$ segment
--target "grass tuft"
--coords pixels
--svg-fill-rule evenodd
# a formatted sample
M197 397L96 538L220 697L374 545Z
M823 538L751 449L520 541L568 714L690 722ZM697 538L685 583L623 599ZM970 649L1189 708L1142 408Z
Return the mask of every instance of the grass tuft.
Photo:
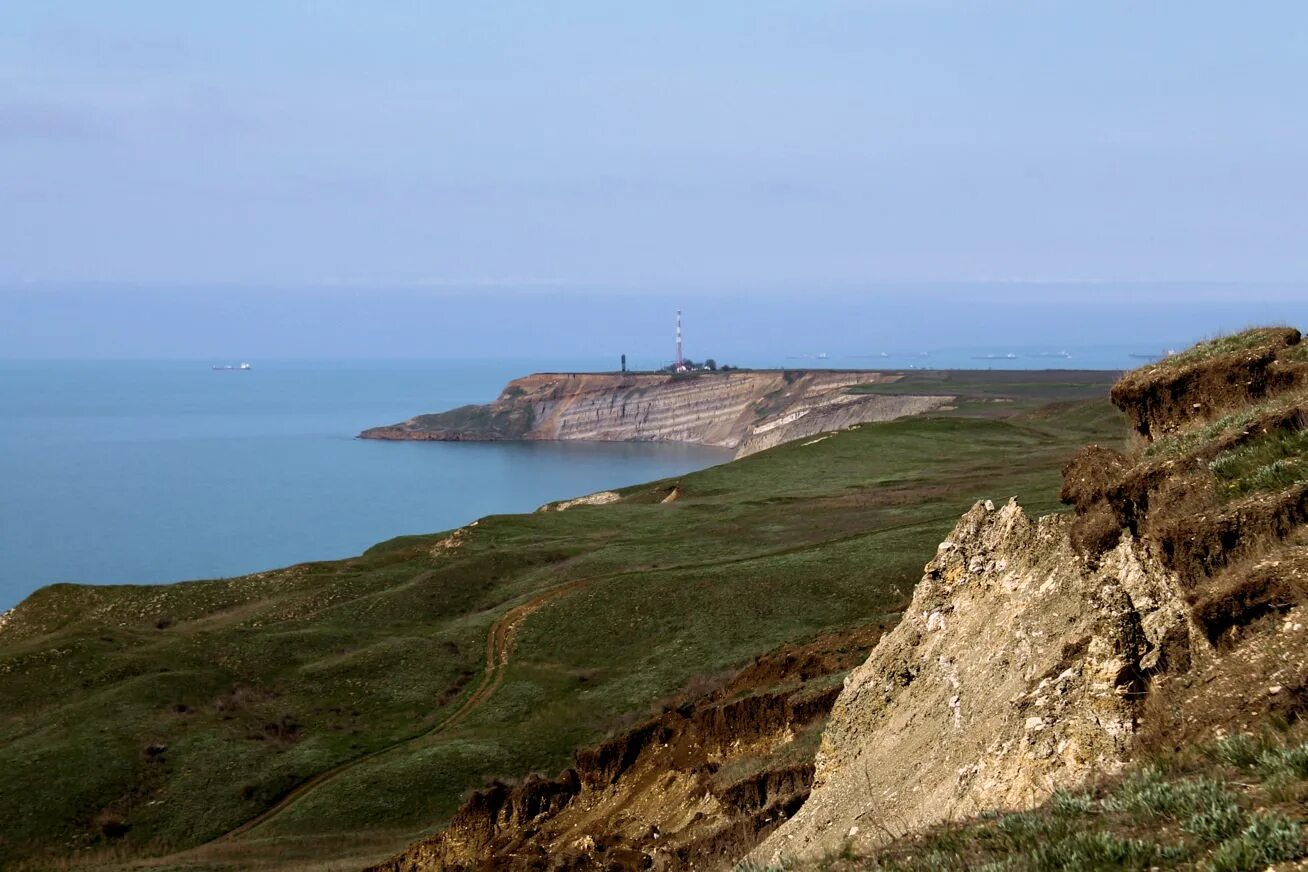
M1254 764L1267 780L1298 779L1308 779L1308 743L1286 748L1268 748L1259 755Z
M1250 768L1256 764L1267 746L1248 734L1241 733L1225 736L1217 740L1207 751L1207 756L1225 765L1241 769Z
M1228 736L1206 747L1177 750L1167 764L1146 765L1116 783L1093 791L1057 791L1043 806L1027 812L983 813L971 821L947 824L919 835L905 837L851 863L835 857L798 870L823 869L832 872L979 872L1098 872L1173 868L1202 869L1211 872L1253 872L1281 862L1308 856L1298 815L1304 813L1303 789L1308 783L1308 744L1286 744L1284 738L1269 731L1261 734ZM1281 798L1274 784L1296 786Z
M1252 872L1266 868L1273 863L1296 859L1305 856L1302 833L1300 824L1276 813L1258 812L1252 815L1248 825L1240 835L1223 843L1208 860L1206 867L1210 872Z
M1273 433L1222 453L1209 462L1208 468L1214 475L1219 498L1230 499L1254 493L1280 490L1308 479L1308 429Z
M1049 805L1051 810L1055 815L1066 816L1077 816L1090 814L1096 810L1098 804L1091 794L1084 792L1071 792L1063 790L1059 790L1051 797Z

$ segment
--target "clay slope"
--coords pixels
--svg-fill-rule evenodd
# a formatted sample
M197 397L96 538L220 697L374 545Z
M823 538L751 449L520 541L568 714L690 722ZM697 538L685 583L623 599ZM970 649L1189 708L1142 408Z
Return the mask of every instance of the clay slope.
M811 798L751 856L763 864L781 858L813 861L841 850L863 851L906 833L984 810L1030 808L1061 789L1110 775L1149 747L1209 739L1224 732L1257 729L1270 713L1291 722L1308 709L1308 637L1301 617L1308 576L1308 360L1296 331L1270 328L1219 339L1122 378L1112 394L1142 437L1129 452L1090 445L1066 466L1062 496L1075 513L1032 520L1014 502L998 509L981 503L964 516L927 568L903 621L847 679L822 740Z
M866 422L886 420L941 408L954 398L946 396L885 396L847 392L853 385L894 381L898 376L877 372L829 371L749 371L675 376L663 374L538 374L511 381L495 402L484 406L468 406L362 432L361 438L446 441L522 439L551 439L597 441L665 441L693 443L737 449L739 457L790 440Z

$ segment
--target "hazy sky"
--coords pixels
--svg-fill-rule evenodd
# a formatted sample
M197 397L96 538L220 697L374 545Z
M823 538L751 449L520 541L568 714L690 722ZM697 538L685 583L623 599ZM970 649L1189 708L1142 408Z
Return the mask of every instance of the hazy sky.
M1308 278L1308 2L925 0L681 2L230 2L9 0L0 14L0 309L15 348L32 346L61 298L34 292L53 283L98 284L97 302L136 299L115 288L154 286L174 308L215 285L248 287L270 306L394 306L393 289L526 289L538 299L560 294L689 296L691 288L731 295L752 287L845 288L896 281L1303 281ZM1185 302L1188 290L1153 288L1151 300ZM1086 302L1094 293L1075 287L1040 293ZM1298 291L1280 289L1270 297L1292 303ZM990 285L991 300L1017 299Z
M13 0L4 4L0 40L0 279L237 282L564 282L930 279L1305 279L1308 275L1308 3L1287 2L1041 2L902 0L686 3L557 2L174 2Z

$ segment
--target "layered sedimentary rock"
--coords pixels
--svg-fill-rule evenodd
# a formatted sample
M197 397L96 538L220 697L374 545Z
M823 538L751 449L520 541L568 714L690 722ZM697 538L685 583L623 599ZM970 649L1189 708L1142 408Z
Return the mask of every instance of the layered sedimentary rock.
M877 372L833 371L753 371L706 373L674 376L665 374L536 374L512 381L493 403L420 416L398 424L364 431L361 438L448 441L517 439L550 440L685 442L736 449L739 457L791 440L867 422L884 420L936 410L954 400L947 396L882 395L850 392L852 386L894 381L898 376Z

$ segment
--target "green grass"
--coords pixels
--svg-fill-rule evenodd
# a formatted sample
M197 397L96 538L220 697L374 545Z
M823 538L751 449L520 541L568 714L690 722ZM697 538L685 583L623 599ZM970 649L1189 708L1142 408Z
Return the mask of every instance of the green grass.
M511 408L503 408L487 405L466 405L443 412L418 416L415 420L424 429L438 430L442 429L475 432L499 439L518 439L533 427L534 420L533 412L529 405ZM515 386L511 389L522 393L522 389ZM508 399L513 399L517 396L510 393Z
M1280 490L1308 479L1308 430L1273 432L1220 454L1207 464L1215 479L1219 498L1227 500L1256 493Z
M888 395L940 395L956 397L954 415L973 417L993 417L1028 412L1054 402L1080 401L1106 394L1119 374L1105 371L991 371L969 370L900 371L898 380L852 386L850 393Z
M1121 780L1084 791L1057 793L1041 806L1027 812L986 814L972 820L943 825L923 834L901 839L870 855L860 856L849 848L819 864L786 866L792 872L818 867L833 872L924 872L974 870L1005 872L1095 872L1101 870L1170 868L1225 872L1255 872L1276 863L1308 857L1304 826L1308 811L1308 746L1281 735L1230 737L1209 747L1172 756L1165 767L1146 765Z
M1275 405L1282 403L1283 399L1277 398L1245 408L1222 417L1200 427L1170 434L1151 443L1144 450L1145 456L1156 456L1171 457L1192 451L1222 436L1245 429L1262 415L1272 410Z
M472 790L492 778L558 772L577 748L600 740L704 676L721 675L786 642L883 618L901 608L938 542L972 501L1018 495L1035 513L1055 509L1060 466L1080 444L1122 439L1123 421L1101 400L1008 419L916 418L862 427L807 446L797 442L680 478L681 499L658 504L671 481L627 488L620 503L561 512L484 518L453 552L433 547L444 534L402 537L344 561L312 563L248 577L162 586L51 586L29 597L0 638L0 866L84 852L161 853L198 845L246 821L313 774L385 749L303 798L238 844L250 852L237 866L257 866L291 849L325 859L340 850L343 833L381 857L439 826ZM557 585L581 580L585 583L542 607L523 622L503 683L487 702L454 728L416 739L457 709L481 678L488 627L508 610Z
M1165 357L1154 366L1174 368L1192 365L1217 357L1246 351L1266 345L1278 339L1284 328L1256 328L1221 336L1197 344L1179 353Z

